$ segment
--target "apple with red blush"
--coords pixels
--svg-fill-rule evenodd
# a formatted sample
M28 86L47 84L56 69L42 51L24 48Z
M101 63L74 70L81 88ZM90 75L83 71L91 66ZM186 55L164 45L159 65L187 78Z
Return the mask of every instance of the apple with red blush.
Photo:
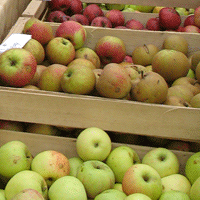
M200 33L200 29L196 26L192 25L187 25L189 26L184 27L184 32L196 33Z
M75 21L83 25L87 25L88 27L89 23L89 20L86 18L88 17L86 17L82 14L75 14L71 16L71 20Z
M111 21L112 25L113 28L117 26L123 26L125 23L125 18L122 11L118 10L114 10L114 9L109 11L104 15Z
M103 16L97 16L99 17L95 17L92 21L90 25L93 26L97 27L112 28L112 23L111 22L107 17Z
M144 28L144 26L139 20L131 19L127 21L126 21L125 25L128 29L139 30L143 30Z

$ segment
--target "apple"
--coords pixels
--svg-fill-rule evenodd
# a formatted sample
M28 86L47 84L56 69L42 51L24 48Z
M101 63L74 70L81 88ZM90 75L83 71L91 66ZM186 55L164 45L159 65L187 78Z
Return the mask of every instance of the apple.
M139 163L140 163L140 159L137 153L132 148L128 146L123 145L113 149L108 156L106 160L106 164L111 168L115 175L115 178L116 182L121 183L122 183L123 178L125 173L128 169L130 167L134 164Z
M158 172L152 167L148 165L144 164L134 164L127 170L123 178L122 185L123 191L127 194L125 195L130 195L134 193L141 193L146 195L152 199L152 200L156 200L159 199L159 198L162 193L162 185L161 178Z
M96 200L108 200L112 199L119 200L124 200L127 195L122 191L120 191L116 189L112 189L114 188L105 190L99 194L93 199Z
M172 190L170 191L169 191L162 193L162 194L159 199L160 200L169 200L167 199L174 200L180 199L183 200L190 200L189 196L185 193L180 191Z
M133 63L137 65L141 65L145 66L150 65L152 64L152 60L155 54L159 52L159 48L156 46L152 44L144 44L143 46L139 46L135 47L132 53L132 57Z
M48 22L52 22L61 23L65 21L71 20L71 17L65 14L63 11L59 10L54 10L56 11L51 11L47 16L47 17L46 21Z
M35 90L39 90L41 89L34 85L27 85L22 88L26 89Z
M34 189L41 193L45 200L46 198L47 200L48 193L48 189L47 184L44 179L39 173L29 170L23 170L14 175L8 182L6 185L5 190L5 195L7 200L9 200L11 199L20 192L25 189Z
M103 65L105 65L111 63L119 63L123 61L126 55L126 47L124 41L118 37L112 36L102 36L97 42L95 47L95 51L99 57Z
M189 59L191 64L191 68L195 73L196 69L196 68L198 64L200 61L200 51L195 51L192 55L190 55Z
M83 58L76 58L68 64L67 67L69 67L73 65L80 65L91 68L92 69L96 69L96 66L94 65L95 64L90 61L90 60Z
M191 107L198 108L200 108L200 93L198 94L197 94L191 98L191 102L190 100Z
M5 181L7 179L9 179L19 172L25 170L29 170L31 166L31 163L33 159L33 157L30 151L26 145L22 142L20 141L14 140L3 144L0 148L0 161L1 159L0 166L0 172L1 176L5 177Z
M190 69L189 68L188 75L187 73L186 77L195 78L195 74L194 70Z
M24 23L23 32L24 34L28 34L32 35L32 39L34 39L41 43L42 45L46 45L50 40L54 38L53 30L50 24L46 23L45 22L38 19L34 17L31 17L31 18L27 20L25 24Z
M39 80L41 76L41 74L42 74L45 69L46 71L47 66L43 65L37 65L36 71L34 75L34 76L29 83L30 85L34 85L37 86L39 82Z
M163 49L170 49L182 52L182 54L183 52L186 56L188 52L188 47L189 45L187 41L183 36L179 35L170 35L166 37L163 42Z
M178 106L185 107L191 107L191 104L188 102L183 98L179 96L174 96L168 95L167 98L164 103L166 105Z
M189 60L185 54L181 52L175 50L167 49L162 49L153 57L152 64L152 70L155 72L159 73L168 83L173 81L180 77L186 76L190 68L190 64Z
M31 133L39 134L48 135L53 135L57 136L61 134L60 133L57 128L51 125L43 124L33 123L31 123L27 125L26 132Z
M198 200L200 197L200 189L199 191L200 183L200 177L198 178L194 181L194 182L191 187L189 196L191 200Z
M193 25L187 25L186 27L185 25L183 32L197 33L199 33L200 31L200 30L197 26Z
M91 127L84 129L78 136L76 142L76 147L77 153L79 156L83 161L92 160L97 160L102 161L106 159L110 152L112 147L111 140L108 134L103 130L97 127Z
M200 176L200 152L197 152L195 153L189 157L187 161L186 162L185 170L185 174L188 179L191 183L192 185Z
M160 31L160 28L159 17L151 17L153 18L149 18L146 23L146 29L149 30L156 31Z
M156 72L151 71L149 72L145 72L141 74L141 78L135 79L132 83L130 94L131 94L131 99L135 101L150 103L156 103L160 104L164 102L166 100L168 92L168 85L164 78Z
M70 5L70 1L68 0L51 0L48 5L51 10L57 10L65 12L69 9Z
M58 27L55 34L57 38L58 37L62 37L68 40L73 44L75 49L79 49L80 48L84 45L86 38L87 33L84 27L79 23L75 21L66 21L62 23L58 26Z
M73 157L69 158L70 171L69 174L71 176L77 177L76 176L78 168L84 161L79 157Z
M53 64L49 66L43 71L43 72L40 77L39 81L38 82L38 86L41 90L52 91L58 92L62 91L61 84L61 79L64 73L67 69L68 68L64 65L58 64Z
M87 5L83 12L83 15L87 17L89 21L89 25L95 17L100 16L104 16L104 14L101 8L96 4L91 4Z
M4 189L0 189L0 200L6 200L5 196L5 192Z
M123 10L125 7L125 5L123 4L105 4L106 9L109 10Z
M123 26L125 23L125 18L122 11L114 9L110 10L105 14L105 17L109 19L111 21L112 25L113 28L117 26Z
M98 160L87 160L89 161L84 161L82 165L78 168L77 174L77 178L82 182L85 188L88 198L94 198L99 194L104 191L108 189L112 189L114 187L115 181L115 177L113 172L109 166L103 162Z
M141 11L139 12L151 13L154 8L154 6L150 6L136 5L130 5L130 7L135 9L136 10Z
M152 199L148 196L144 194L140 193L136 193L128 195L125 199L124 197L124 200L150 200Z
M189 180L183 175L178 173L176 174L172 174L161 178L161 180L163 188L163 193L167 191L169 191L174 190L183 192L189 195L190 190L191 188L191 184Z
M130 19L126 21L125 25L128 29L139 30L143 30L144 29L144 25L138 20L134 19Z
M69 16L71 16L77 14L82 14L83 10L83 5L81 0L72 0L74 1L70 1L70 5L66 12Z
M162 8L159 12L159 16L160 26L161 24L162 28L170 30L169 29L175 30L176 29L180 26L181 22L181 18L179 13L173 8L167 7Z
M76 50L75 54L75 58L83 58L91 61L96 67L96 68L100 68L101 66L101 62L99 57L96 52L92 49L88 47L83 47L81 48L77 50Z
M132 56L130 55L126 55L124 59L124 62L133 63Z
M45 200L41 193L40 193L36 190L34 189L29 188L25 189L21 191L12 198L12 200Z
M0 82L1 82L5 85L17 87L22 87L29 83L34 76L35 72L36 72L37 64L36 60L32 53L24 49L16 48L11 49L7 50L0 55Z
M62 37L56 37L50 41L47 45L45 49L46 51L46 56L51 63L54 64L59 64L66 65L72 61L75 57L75 48L70 40L66 39Z
M40 64L44 61L45 57L45 50L43 46L38 41L34 39L30 39L25 45L23 48L24 49L25 49L32 53L36 60L38 65Z
M78 94L87 94L91 93L95 86L96 81L95 76L95 75L92 69L83 65L72 65L68 67L67 68L67 69L63 74L61 78L61 87L63 91L67 93Z
M24 131L24 127L22 123L18 121L3 120L0 120L0 129L15 131L22 132Z
M116 26L115 29L128 29L125 25L123 26Z
M196 67L195 72L196 78L199 84L200 84L200 62L199 62Z
M194 20L194 14L192 14L188 16L187 17L184 21L184 27L188 26L189 25L195 25Z
M91 26L100 27L108 28L112 28L112 23L111 22L107 17L103 16L99 16L97 17L96 17L92 20L91 25Z
M76 200L87 200L87 196L86 191L83 185L80 180L75 177L71 176L65 176L56 180L50 187L48 192L49 200L59 200L57 199L67 200L71 199Z
M123 98L128 95L131 89L131 79L125 68L116 63L112 63L108 64L104 67L102 72L98 79L97 83L96 84L96 89L100 96L111 98Z
M116 182L113 188L114 189L116 189L120 191L123 191L122 187L122 183L118 183Z
M163 8L165 7L161 6L155 6L153 9L152 13L159 13L159 11Z
M197 27L200 28L200 6L199 6L195 9L194 14L194 22Z
M75 14L71 16L71 20L75 21L81 24L82 25L88 25L89 27L89 20L86 18L88 17L86 17L82 14Z
M180 7L175 7L175 9L179 14L180 15L188 15L189 13L189 12L186 8Z
M31 165L31 170L36 172L40 174L44 178L46 182L48 187L50 187L55 181L61 177L69 175L70 170L70 166L68 158L63 154L60 152L52 150L47 150L39 153L33 158Z

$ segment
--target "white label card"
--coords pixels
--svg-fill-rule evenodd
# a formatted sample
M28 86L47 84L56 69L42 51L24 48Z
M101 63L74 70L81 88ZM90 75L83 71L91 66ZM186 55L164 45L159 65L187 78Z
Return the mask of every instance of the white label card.
M8 39L0 45L0 53L4 53L3 52L9 49L16 48L23 48L24 46L32 37L31 35L23 34L13 34L9 37L8 38Z

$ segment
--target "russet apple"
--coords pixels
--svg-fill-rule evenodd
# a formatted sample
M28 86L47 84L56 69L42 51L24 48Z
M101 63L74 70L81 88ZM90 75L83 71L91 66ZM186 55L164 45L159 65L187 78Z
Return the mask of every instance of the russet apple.
M84 45L86 38L87 33L84 27L79 23L75 21L66 21L62 23L58 26L58 27L55 34L56 37L62 37L68 40L73 44L75 49L79 49L80 48Z
M188 102L183 98L178 96L174 96L168 95L167 98L164 103L166 105L176 106L187 107L191 107L191 104Z
M38 19L34 17L31 17L25 24L23 29L23 33L32 35L32 39L34 39L41 43L42 45L46 45L50 40L54 38L54 36L52 28L50 25L51 24L45 23L45 22Z
M191 63L191 68L196 74L195 70L196 72L196 68L197 66L200 61L200 51L195 51L189 58L189 59Z
M117 26L121 26L125 25L125 18L123 12L119 10L113 9L111 10L109 10L105 15L105 17L109 19L111 22L113 28L115 28Z
M37 66L37 62L35 58L32 53L27 50L18 48L15 48L7 50L0 55L0 82L1 82L5 85L17 87L22 87L29 83L34 76Z
M191 107L198 108L200 108L200 93L197 94L191 98L190 105L191 103Z
M98 79L97 83L96 84L96 89L100 96L111 98L123 98L126 96L127 96L131 89L131 79L125 68L116 63L111 63L109 64L108 64L104 67L102 72Z
M102 36L97 42L95 47L95 51L99 57L103 65L105 65L111 63L121 63L124 59L126 55L126 47L124 41L118 37L112 36Z
M196 67L195 72L196 78L199 84L200 82L200 62L199 62Z

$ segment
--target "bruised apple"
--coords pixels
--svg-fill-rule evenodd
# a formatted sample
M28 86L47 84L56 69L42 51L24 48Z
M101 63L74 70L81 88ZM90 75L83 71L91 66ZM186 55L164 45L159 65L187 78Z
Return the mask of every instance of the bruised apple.
M130 92L131 86L131 79L127 72L125 68L116 63L111 63L109 64L108 64L104 67L102 72L99 78L98 77L98 81L96 84L96 89L100 95L101 96L111 98L124 98Z

